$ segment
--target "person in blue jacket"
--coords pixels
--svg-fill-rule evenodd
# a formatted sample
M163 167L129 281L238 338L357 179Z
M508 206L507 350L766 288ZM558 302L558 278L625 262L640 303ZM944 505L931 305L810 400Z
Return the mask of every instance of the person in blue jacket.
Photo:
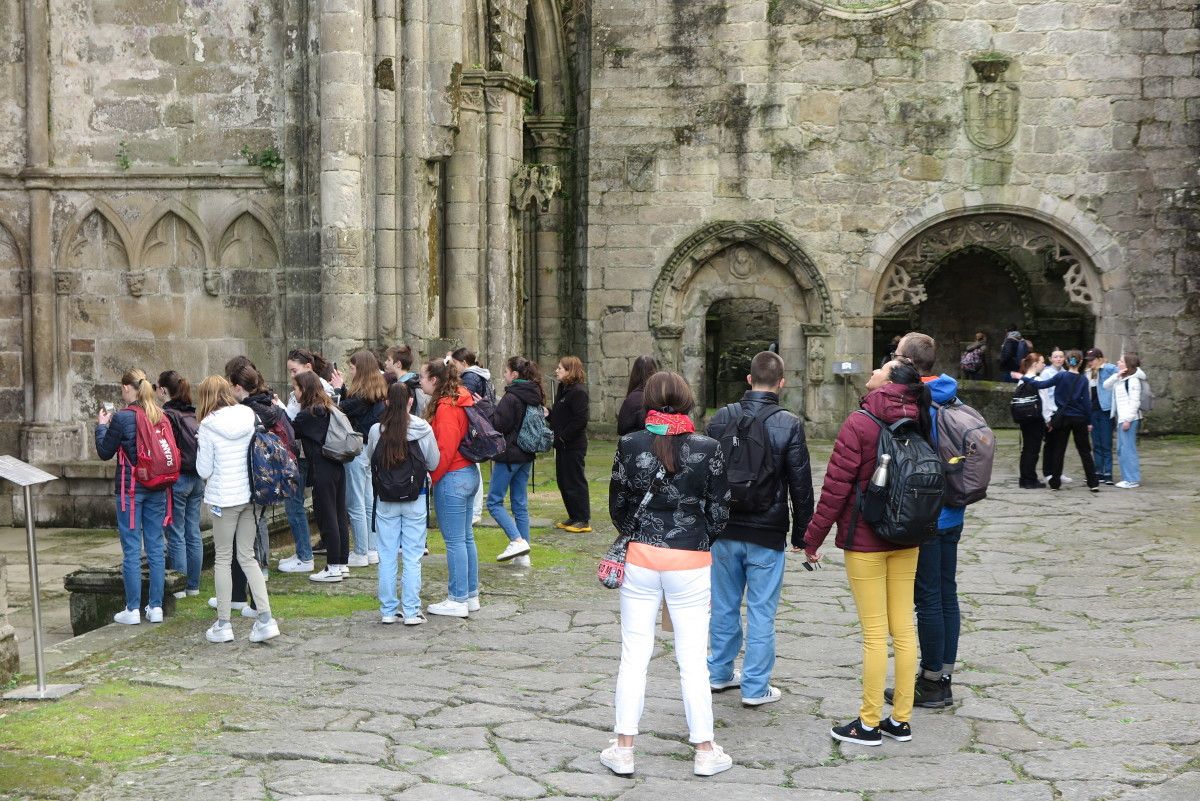
M1117 372L1117 366L1106 362L1103 352L1098 348L1093 347L1084 353L1091 400L1091 413L1090 417L1093 458L1098 479L1107 485L1113 485L1112 467L1113 447L1113 391L1103 386L1110 376Z
M1053 387L1055 391L1054 398L1057 408L1048 425L1047 442L1050 475L1048 483L1051 489L1060 490L1064 459L1068 442L1072 435L1085 472L1087 485L1092 492L1098 492L1099 484L1089 440L1089 422L1092 410L1089 383L1087 378L1081 374L1083 355L1077 348L1065 352L1065 369L1046 380L1034 380L1013 372L1012 377L1039 390Z

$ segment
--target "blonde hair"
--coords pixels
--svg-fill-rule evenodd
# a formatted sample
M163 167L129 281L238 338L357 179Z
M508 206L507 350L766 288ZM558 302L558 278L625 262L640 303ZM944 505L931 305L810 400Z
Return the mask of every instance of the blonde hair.
M121 384L133 387L137 393L137 399L133 402L142 407L151 424L157 424L162 417L162 412L157 403L153 386L148 380L146 375L142 370L135 368L130 368L121 376Z
M232 386L228 380L222 376L212 375L203 380L197 388L196 412L197 421L201 421L210 414L222 408L230 406L236 406L238 402L232 391Z

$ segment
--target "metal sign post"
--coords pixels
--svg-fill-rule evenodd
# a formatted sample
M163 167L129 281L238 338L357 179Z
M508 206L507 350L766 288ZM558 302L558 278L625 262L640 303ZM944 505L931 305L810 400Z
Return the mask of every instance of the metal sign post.
M843 408L845 412L845 416L849 416L851 411L850 390L854 376L862 373L862 366L860 362L844 361L833 362L833 373L842 382L843 388Z
M37 685L22 687L6 693L3 697L9 700L50 700L60 698L81 688L80 684L47 685L43 651L37 554L34 522L35 516L32 491L33 486L55 480L58 478L11 456L0 456L0 477L22 487L24 497L33 625L33 634Z

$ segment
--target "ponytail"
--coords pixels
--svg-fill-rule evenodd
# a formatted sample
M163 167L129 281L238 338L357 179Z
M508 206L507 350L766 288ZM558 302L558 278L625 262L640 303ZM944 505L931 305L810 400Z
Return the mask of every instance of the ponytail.
M931 442L932 429L930 412L932 400L930 389L921 379L921 374L910 360L897 358L892 364L888 379L891 383L905 386L910 400L917 406L918 410L916 424L921 435Z
M137 399L133 402L141 407L152 424L157 424L162 416L162 412L157 403L153 387L142 370L135 368L131 368L124 373L121 378L121 385L133 387L137 393Z
M166 389L172 401L190 405L192 404L190 385L178 372L171 370L162 372L158 379L158 385Z

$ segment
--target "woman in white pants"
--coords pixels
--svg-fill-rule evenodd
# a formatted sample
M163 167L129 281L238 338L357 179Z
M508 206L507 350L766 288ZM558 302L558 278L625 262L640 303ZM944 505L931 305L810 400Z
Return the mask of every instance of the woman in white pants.
M614 460L609 499L610 515L619 532L632 535L621 592L622 651L615 696L616 739L601 755L601 763L621 776L634 773L633 744L643 710L647 671L654 647L656 616L664 598L674 627L675 654L679 669L690 742L695 745L694 775L710 776L731 768L732 760L713 740L713 714L707 662L710 590L710 543L720 535L728 519L728 487L723 454L717 441L696 433L688 412L694 407L694 396L682 376L665 371L654 375L645 384L644 403L647 411L645 428L621 438Z
M247 455L256 425L256 415L250 407L239 403L233 393L231 384L223 377L214 375L205 379L197 389L198 448L196 464L197 474L206 481L204 496L213 518L214 572L218 619L206 633L206 638L213 643L230 642L235 638L230 619L232 588L231 564L235 556L244 573L257 610L257 617L248 637L253 642L261 642L279 635L279 628L271 613L264 577L254 553L256 530Z

